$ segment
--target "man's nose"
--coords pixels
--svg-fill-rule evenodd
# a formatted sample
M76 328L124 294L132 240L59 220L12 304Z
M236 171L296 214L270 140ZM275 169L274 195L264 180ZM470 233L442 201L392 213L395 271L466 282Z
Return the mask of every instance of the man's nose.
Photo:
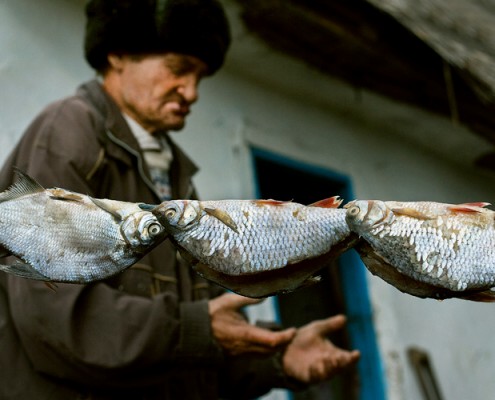
M192 76L187 76L189 77L184 77L183 82L179 86L177 90L180 95L187 101L190 103L196 102L198 98L198 87L199 81L196 77Z

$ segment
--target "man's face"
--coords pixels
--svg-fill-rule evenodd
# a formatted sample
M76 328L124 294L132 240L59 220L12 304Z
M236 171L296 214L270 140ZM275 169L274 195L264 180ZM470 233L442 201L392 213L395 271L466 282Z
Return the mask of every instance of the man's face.
M149 131L164 130L179 130L184 127L186 117L190 111L190 107L198 98L198 84L207 71L207 65L196 57L174 53L137 56L126 55L109 57L111 65L110 73L105 75L105 87L111 81L107 89L123 111L134 119ZM113 78L106 78L113 75Z

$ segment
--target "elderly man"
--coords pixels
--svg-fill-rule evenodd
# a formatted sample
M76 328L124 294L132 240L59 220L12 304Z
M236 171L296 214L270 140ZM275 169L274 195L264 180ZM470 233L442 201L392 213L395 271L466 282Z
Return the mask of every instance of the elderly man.
M238 310L256 301L222 291L195 275L176 254L172 244L165 242L127 271L110 280L89 285L59 285L55 293L41 283L2 274L0 280L1 399L184 399L251 398L276 387L300 387L327 379L345 367L357 361L360 353L339 349L325 338L328 333L344 325L343 315L316 322L298 329L292 328L276 332L249 324ZM228 24L221 6L214 0L90 0L86 7L87 19L85 46L86 59L100 77L81 86L75 95L50 105L33 121L6 162L0 174L0 187L4 189L13 182L13 166L28 173L47 187L57 186L102 198L155 203L168 199L196 196L190 180L197 168L171 140L167 133L183 128L191 106L198 98L198 84L204 77L212 75L221 67L230 41Z

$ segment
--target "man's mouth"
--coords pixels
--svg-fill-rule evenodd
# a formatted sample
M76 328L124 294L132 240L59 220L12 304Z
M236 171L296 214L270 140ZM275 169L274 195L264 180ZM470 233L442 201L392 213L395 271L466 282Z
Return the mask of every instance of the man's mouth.
M178 114L187 115L189 112L189 107L187 104L171 101L173 102L167 102L165 105L165 109L170 112L172 112Z

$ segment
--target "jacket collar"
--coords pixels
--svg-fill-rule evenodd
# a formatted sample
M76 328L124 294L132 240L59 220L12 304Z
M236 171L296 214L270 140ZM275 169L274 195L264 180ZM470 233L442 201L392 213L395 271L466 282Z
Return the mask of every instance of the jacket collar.
M140 148L136 140L116 103L105 91L99 81L95 79L80 86L77 93L91 104L96 112L103 120L105 131L98 132L100 141L104 144L106 150L110 156L117 158L130 165L132 162L129 152L114 142L109 140L109 134L130 148L134 153L141 154Z

